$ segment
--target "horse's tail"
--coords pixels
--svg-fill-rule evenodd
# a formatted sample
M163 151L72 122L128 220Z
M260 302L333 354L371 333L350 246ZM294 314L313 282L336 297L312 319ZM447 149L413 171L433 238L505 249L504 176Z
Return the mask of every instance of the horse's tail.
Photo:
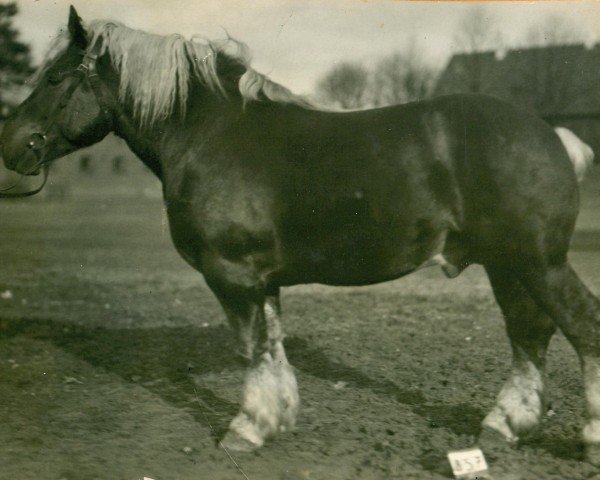
M569 129L562 127L556 127L555 131L561 140L570 159L573 165L577 179L580 183L582 181L587 170L593 164L594 158L594 152L592 148L583 141Z

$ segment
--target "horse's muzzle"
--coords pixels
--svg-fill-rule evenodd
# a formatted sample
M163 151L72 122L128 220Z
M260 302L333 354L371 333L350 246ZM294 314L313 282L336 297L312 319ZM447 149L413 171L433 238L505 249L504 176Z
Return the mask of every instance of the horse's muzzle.
M28 149L24 149L16 155L3 149L2 155L4 160L5 167L8 169L23 175L34 176L39 174L41 170L41 166L38 157L34 151Z
M4 165L8 169L24 175L37 175L40 171L39 165L40 152L43 145L39 147L41 141L36 133L32 133L32 128L22 129L11 129L10 122L6 124L0 140L1 155L4 161Z

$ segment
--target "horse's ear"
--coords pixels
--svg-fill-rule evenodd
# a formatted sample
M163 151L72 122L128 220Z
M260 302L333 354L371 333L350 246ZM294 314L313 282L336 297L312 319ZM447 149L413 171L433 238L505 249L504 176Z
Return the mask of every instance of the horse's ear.
M87 34L82 24L81 18L79 17L77 12L72 5L70 7L68 25L69 32L71 36L72 41L79 47L83 49L87 48L88 43Z

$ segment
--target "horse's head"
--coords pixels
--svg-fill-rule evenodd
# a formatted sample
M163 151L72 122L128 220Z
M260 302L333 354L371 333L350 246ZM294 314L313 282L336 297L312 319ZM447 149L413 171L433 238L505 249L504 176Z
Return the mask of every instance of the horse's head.
M32 175L38 173L42 165L76 150L97 142L109 133L112 123L96 70L97 57L90 46L88 35L75 9L71 6L68 24L69 44L42 72L32 93L12 114L6 122L0 139L5 166L10 169L22 174Z

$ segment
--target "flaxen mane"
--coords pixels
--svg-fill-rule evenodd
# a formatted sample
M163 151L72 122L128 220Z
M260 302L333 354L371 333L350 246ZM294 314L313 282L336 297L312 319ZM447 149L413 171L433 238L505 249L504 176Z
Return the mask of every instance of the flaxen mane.
M251 68L249 50L245 44L230 38L218 41L209 41L197 36L187 39L178 34L163 36L132 29L113 21L94 21L87 29L90 36L89 48L100 48L100 54L108 52L115 68L120 74L119 98L122 102L131 101L135 118L141 126L150 126L169 117L173 112L176 104L180 106L180 114L185 114L190 84L196 79L216 94L226 97L225 90L217 73L217 63L220 56L226 56L246 69L238 84L239 93L245 102L265 99L276 102L296 104L306 108L318 108L307 98L294 94L286 88L274 82ZM63 49L68 36L65 31L50 46L54 53L37 74L38 79L51 62L51 58Z

